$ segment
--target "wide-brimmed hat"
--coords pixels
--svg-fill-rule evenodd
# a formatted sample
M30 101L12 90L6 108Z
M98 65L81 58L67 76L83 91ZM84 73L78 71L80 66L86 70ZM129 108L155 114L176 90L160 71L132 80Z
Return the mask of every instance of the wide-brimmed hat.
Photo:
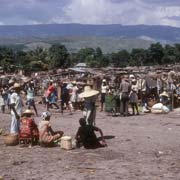
M14 83L14 85L9 88L9 90L21 88L21 85L18 83Z
M169 97L169 95L166 91L162 91L164 92L160 94L160 96L164 96Z
M32 110L28 109L26 109L22 114L22 116L29 115L34 115L34 112Z
M73 82L71 83L76 85L78 83L75 81L71 81Z
M27 83L31 81L33 79L29 77L23 77L21 78L24 83Z
M10 79L8 82L8 84L14 84L15 82L15 80L14 79Z
M97 91L90 88L92 87L88 86L85 86L84 91L84 92L79 94L80 97L83 98L94 96L99 94L99 91Z
M13 87L16 88L20 88L21 87L20 83L14 83Z

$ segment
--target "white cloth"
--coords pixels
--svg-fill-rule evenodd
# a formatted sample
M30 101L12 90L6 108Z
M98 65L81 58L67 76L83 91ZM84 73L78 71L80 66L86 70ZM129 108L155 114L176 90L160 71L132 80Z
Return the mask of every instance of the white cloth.
M71 102L77 102L78 100L78 93L77 95L78 88L79 87L75 86L72 88L71 99L70 97Z
M158 103L154 105L153 104L151 111L151 112L156 114L159 113L160 114L165 113L169 113L170 111L166 105L165 107L162 103Z
M14 104L14 107L18 115L21 116L22 112L22 107L23 105L22 100L20 95L19 95L15 92L13 93L12 94L10 100L10 104ZM13 109L12 111L11 109L11 114L14 115Z
M101 93L107 93L108 87L107 85L104 86L103 84L101 87Z

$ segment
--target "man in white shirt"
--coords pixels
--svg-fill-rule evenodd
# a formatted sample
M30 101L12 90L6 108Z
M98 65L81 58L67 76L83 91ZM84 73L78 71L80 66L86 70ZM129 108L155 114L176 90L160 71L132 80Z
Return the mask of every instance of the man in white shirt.
M20 119L22 112L22 107L23 105L22 100L20 94L21 87L20 84L16 83L15 83L13 87L14 91L11 95L10 99L11 111L11 126L10 133L17 133L19 132L20 124Z
M101 110L99 111L103 111L104 109L105 97L107 93L109 88L107 84L106 79L104 79L102 80L101 91Z

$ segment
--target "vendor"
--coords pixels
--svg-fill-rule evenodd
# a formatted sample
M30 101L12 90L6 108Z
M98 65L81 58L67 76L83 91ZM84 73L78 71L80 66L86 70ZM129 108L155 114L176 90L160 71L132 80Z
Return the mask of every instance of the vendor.
M81 98L84 98L85 102L84 113L83 112L86 122L90 125L91 125L95 124L96 112L96 108L95 104L97 97L97 96L99 93L99 91L94 90L89 86L85 86L84 91L83 93L79 94L80 99Z
M44 147L50 147L54 146L56 141L59 141L62 136L64 133L61 131L55 131L57 132L53 131L53 130L51 126L50 120L51 114L50 112L43 112L41 116L42 117L42 121L39 124L39 137L40 145Z
M94 148L103 147L107 146L107 145L103 136L103 133L101 129L97 127L89 125L86 124L86 120L84 118L80 118L79 122L80 124L80 126L78 130L75 138L77 141L77 146L81 147L81 143L85 148ZM101 141L98 139L95 133L95 131L100 133L101 137Z
M20 131L19 136L20 140L22 138L27 138L31 139L33 145L34 145L38 144L39 138L39 131L37 126L32 116L35 114L29 109L28 109L26 110L22 113L22 116L20 122Z

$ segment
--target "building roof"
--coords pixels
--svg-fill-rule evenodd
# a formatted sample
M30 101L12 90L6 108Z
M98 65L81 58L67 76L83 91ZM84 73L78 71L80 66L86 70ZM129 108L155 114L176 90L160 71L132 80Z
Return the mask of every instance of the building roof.
M86 63L79 63L74 67L82 67L86 68L87 67Z

